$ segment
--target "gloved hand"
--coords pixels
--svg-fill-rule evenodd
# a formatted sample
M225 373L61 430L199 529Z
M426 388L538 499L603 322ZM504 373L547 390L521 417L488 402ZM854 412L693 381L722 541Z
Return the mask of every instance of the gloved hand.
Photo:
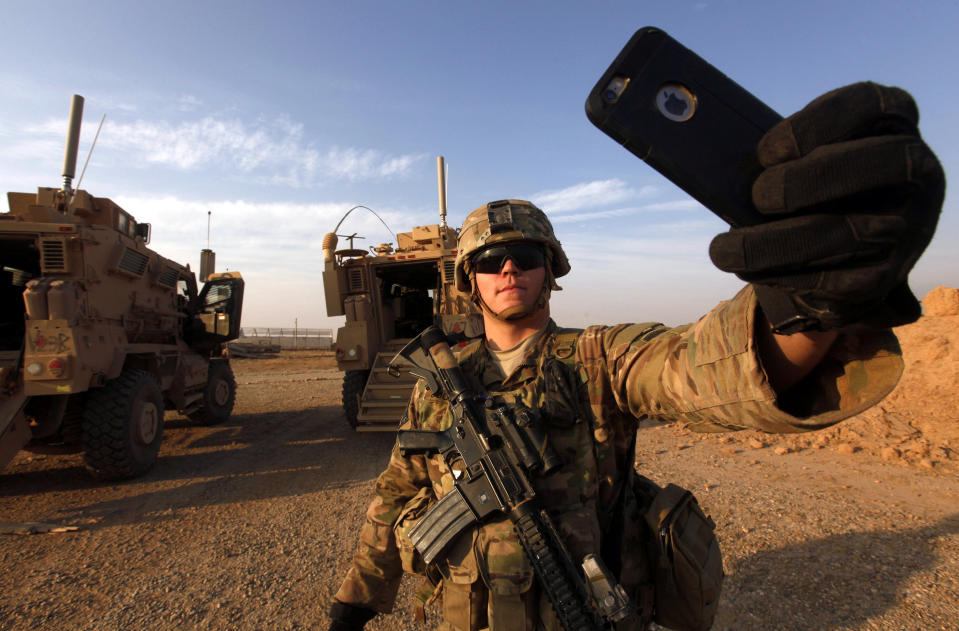
M331 624L328 631L362 631L366 623L376 615L376 612L368 609L351 605L334 600L330 610Z
M714 238L709 255L717 267L755 284L760 305L777 332L792 333L803 330L830 330L855 323L880 328L915 322L922 310L907 284L907 276L933 236L944 198L945 176L937 159L918 132L918 109L912 97L902 89L870 83L858 83L826 93L772 128L761 140L756 151L764 169L752 186L753 205L770 220L757 226L735 228Z

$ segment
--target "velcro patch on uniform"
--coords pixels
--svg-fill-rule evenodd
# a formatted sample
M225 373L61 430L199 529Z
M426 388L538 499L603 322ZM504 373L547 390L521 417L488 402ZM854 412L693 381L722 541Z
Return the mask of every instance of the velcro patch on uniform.
M628 351L637 340L645 343L668 330L663 324L651 322L642 323L623 325L617 325L622 327L615 335L610 346L609 357L610 364L613 365Z

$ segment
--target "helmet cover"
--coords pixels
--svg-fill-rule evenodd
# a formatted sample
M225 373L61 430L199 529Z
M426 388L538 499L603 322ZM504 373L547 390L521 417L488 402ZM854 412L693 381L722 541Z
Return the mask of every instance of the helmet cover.
M551 224L544 212L528 201L510 199L491 202L474 210L466 217L458 236L458 250L455 262L455 278L457 290L470 293L471 287L469 260L475 253L489 246L510 242L529 242L543 244L546 253L552 280L568 273L571 268L560 242L556 237Z

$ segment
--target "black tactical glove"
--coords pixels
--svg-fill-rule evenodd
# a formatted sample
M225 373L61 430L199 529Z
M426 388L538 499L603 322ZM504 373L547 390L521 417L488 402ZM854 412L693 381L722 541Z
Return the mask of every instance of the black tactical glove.
M907 91L871 83L858 83L827 93L772 128L760 141L756 152L764 170L753 183L752 198L756 208L770 220L757 226L735 228L714 238L709 255L717 267L755 284L760 305L777 332L790 333L805 330L829 330L857 323L882 329L915 321L922 311L907 284L907 275L932 238L944 199L945 177L937 158L919 136L917 106Z
M347 604L334 600L330 610L331 624L328 631L362 631L366 623L376 615L376 612L368 609Z

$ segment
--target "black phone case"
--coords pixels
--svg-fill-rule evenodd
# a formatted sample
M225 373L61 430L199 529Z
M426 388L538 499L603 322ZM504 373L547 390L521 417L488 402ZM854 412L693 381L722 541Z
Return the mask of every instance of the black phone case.
M594 87L586 100L586 114L593 124L657 170L732 226L754 225L769 220L755 209L751 201L751 185L761 169L755 154L757 142L782 117L731 79L658 28L645 27L636 32ZM678 122L666 117L657 106L656 99L673 98L664 86L683 86L696 106L689 120ZM604 95L615 76L629 80L619 98L612 102Z

